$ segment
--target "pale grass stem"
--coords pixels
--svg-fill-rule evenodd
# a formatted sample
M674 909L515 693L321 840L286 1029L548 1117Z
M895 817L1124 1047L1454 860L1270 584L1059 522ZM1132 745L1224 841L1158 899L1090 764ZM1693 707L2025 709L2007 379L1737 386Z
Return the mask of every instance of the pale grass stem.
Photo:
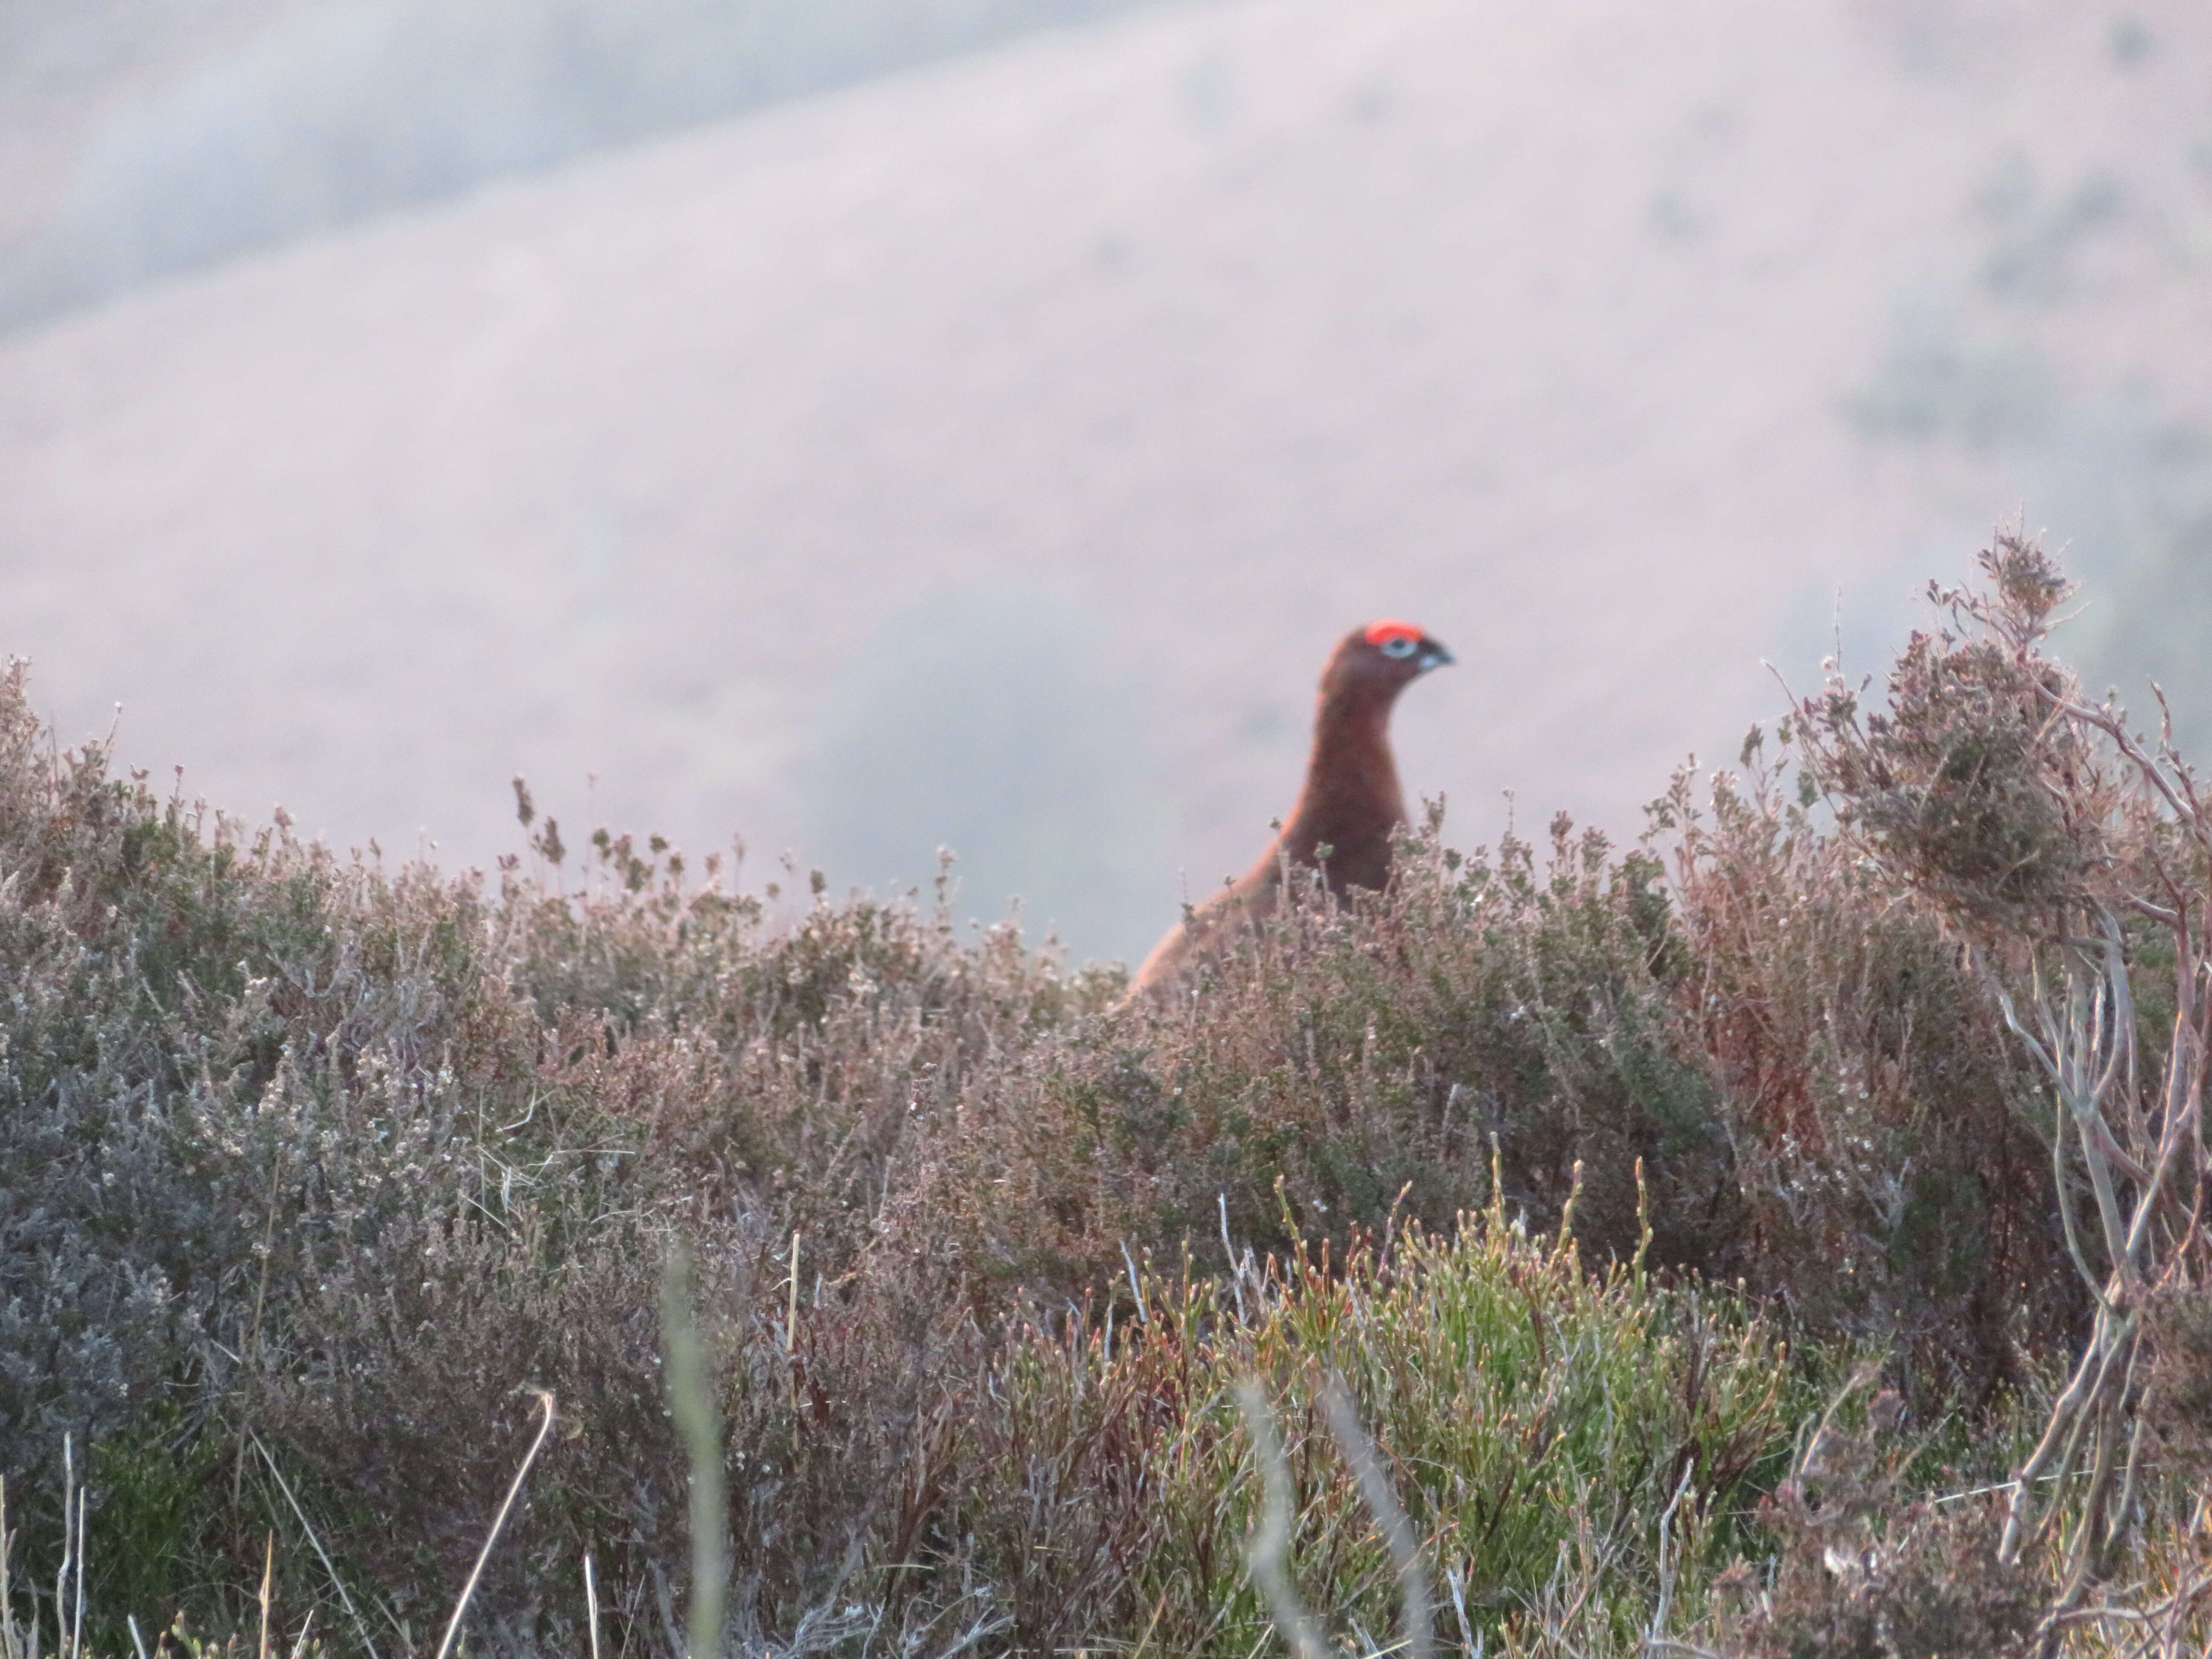
M75 1481L73 1436L64 1434L64 1486L63 1516L63 1556L54 1589L56 1653L59 1659L82 1659L84 1611L83 1574L86 1538L87 1494L78 1489ZM5 1478L0 1478L0 1659L40 1659L40 1625L34 1611L28 1624L19 1626L15 1619L10 1560L15 1535L8 1529Z
M1217 1190L1217 1202L1221 1237L1239 1324L1246 1323L1247 1316L1243 1287L1244 1275L1242 1264L1231 1243L1229 1229L1224 1192Z
M1397 1569L1401 1605L1401 1649L1413 1659L1431 1659L1434 1643L1432 1604L1419 1541L1354 1407L1341 1373L1332 1370L1321 1393L1321 1404L1331 1432L1358 1480L1361 1492L1389 1549Z
M801 1231L793 1230L790 1248L790 1267L786 1332L786 1354L791 1363L787 1366L788 1382L788 1407L795 1415L798 1405L799 1370L796 1349L800 1273Z
M1237 1385L1236 1395L1254 1443L1255 1459L1263 1481L1263 1504L1260 1521L1248 1541L1248 1566L1267 1604L1273 1622L1296 1659L1323 1659L1324 1650L1320 1637L1290 1582L1287 1559L1294 1513L1292 1484L1267 1400L1256 1381L1249 1379Z
M538 1431L515 1474L465 1585L436 1651L436 1659L447 1659L459 1634L465 1614L491 1552L521 1489L526 1478L551 1430L556 1418L556 1399L549 1390L535 1389L543 1417Z
M35 1631L27 1633L19 1630L15 1622L9 1560L13 1540L7 1525L5 1477L0 1477L0 1659L31 1659L36 1650Z
M1147 1322L1146 1301L1136 1264L1126 1240L1121 1242L1120 1246L1135 1303L1137 1318L1140 1326Z
M258 1590L259 1624L257 1652L258 1659L269 1659L269 1643L273 1573L274 1539L273 1531L267 1534L264 1549L264 1570Z
M1670 1614L1679 1567L1679 1561L1670 1557L1671 1526L1686 1497L1690 1495L1695 1462L1686 1462L1673 1494L1660 1517L1658 1528L1658 1600L1647 1631L1647 1643L1664 1641L1663 1632Z
M54 1592L57 1629L56 1640L62 1659L70 1659L68 1583L72 1562L73 1529L73 1449L70 1435L64 1433L64 1489L63 1511L63 1553Z
M87 1492L78 1488L75 1480L73 1436L64 1433L64 1489L63 1514L64 1555L58 1575L55 1595L58 1646L62 1659L82 1659L84 1608L84 1571ZM74 1577L74 1597L70 1594Z
M76 1561L71 1659L82 1659L85 1607L85 1572L87 1556L87 1532L89 1489L79 1489L76 1504L77 1511L76 1553Z

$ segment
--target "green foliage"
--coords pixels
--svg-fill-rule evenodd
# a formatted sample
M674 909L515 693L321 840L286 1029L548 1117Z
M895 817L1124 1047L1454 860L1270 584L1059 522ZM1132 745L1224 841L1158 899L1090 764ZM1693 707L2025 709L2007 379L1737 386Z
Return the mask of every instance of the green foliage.
M1297 1500L1291 1565L1311 1603L1368 1652L1397 1617L1392 1561L1316 1405L1324 1377L1344 1376L1468 1643L1510 1644L1563 1586L1562 1564L1587 1551L1607 1564L1601 1602L1578 1611L1586 1634L1630 1651L1666 1581L1700 1587L1744 1541L1741 1522L1760 1477L1778 1475L1792 1425L1808 1401L1771 1331L1692 1287L1663 1287L1623 1265L1593 1275L1572 1244L1534 1240L1494 1210L1444 1238L1412 1229L1387 1249L1362 1238L1339 1267L1317 1251L1245 1267L1235 1280L1146 1280L1143 1323L1109 1340L1080 1320L1027 1335L994 1369L990 1401L969 1432L981 1443L981 1478L954 1510L1009 1596L1010 1641L1026 1651L1097 1644L1148 1625L1158 1651L1241 1656L1267 1641L1268 1613L1246 1580L1243 1551L1260 1487L1231 1390L1242 1377L1260 1376L1279 1401ZM1703 1590L1689 1589L1677 1611L1694 1613Z
M211 1564L207 1529L215 1512L208 1492L217 1474L215 1445L210 1437L196 1434L174 1406L155 1406L138 1413L125 1429L93 1448L87 1485L101 1499L98 1513L88 1523L87 1540L88 1626L96 1645L120 1650L128 1638L119 1621L122 1609L175 1608L203 1601L213 1586L199 1581Z

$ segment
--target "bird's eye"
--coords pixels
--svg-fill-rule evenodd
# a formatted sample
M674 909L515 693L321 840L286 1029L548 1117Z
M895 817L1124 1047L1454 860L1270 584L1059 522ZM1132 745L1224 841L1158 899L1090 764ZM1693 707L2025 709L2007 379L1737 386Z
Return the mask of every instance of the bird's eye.
M1418 647L1418 641L1409 636L1399 635L1384 641L1378 647L1385 656L1398 659L1403 659L1413 656Z

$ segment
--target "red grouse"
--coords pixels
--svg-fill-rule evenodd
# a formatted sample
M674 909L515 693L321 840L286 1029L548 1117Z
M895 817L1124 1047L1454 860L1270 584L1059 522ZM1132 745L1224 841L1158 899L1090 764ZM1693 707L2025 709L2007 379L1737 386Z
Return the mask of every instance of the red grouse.
M1389 879L1393 834L1408 819L1387 734L1390 712L1400 692L1418 676L1455 659L1443 645L1407 623L1384 620L1355 630L1337 645L1320 679L1314 741L1304 786L1276 840L1242 878L1195 908L1160 941L1139 969L1131 989L1132 997L1170 988L1194 957L1205 955L1237 927L1269 915L1279 901L1285 863L1320 869L1332 890L1351 886L1380 890Z

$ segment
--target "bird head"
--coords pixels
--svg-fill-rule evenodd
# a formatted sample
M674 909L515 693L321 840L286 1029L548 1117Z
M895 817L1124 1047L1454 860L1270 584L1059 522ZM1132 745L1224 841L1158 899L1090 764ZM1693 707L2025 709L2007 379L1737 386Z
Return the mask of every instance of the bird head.
M1426 672L1455 661L1450 651L1417 626L1401 621L1384 619L1355 629L1342 641L1324 674L1323 689L1381 690L1389 696Z

